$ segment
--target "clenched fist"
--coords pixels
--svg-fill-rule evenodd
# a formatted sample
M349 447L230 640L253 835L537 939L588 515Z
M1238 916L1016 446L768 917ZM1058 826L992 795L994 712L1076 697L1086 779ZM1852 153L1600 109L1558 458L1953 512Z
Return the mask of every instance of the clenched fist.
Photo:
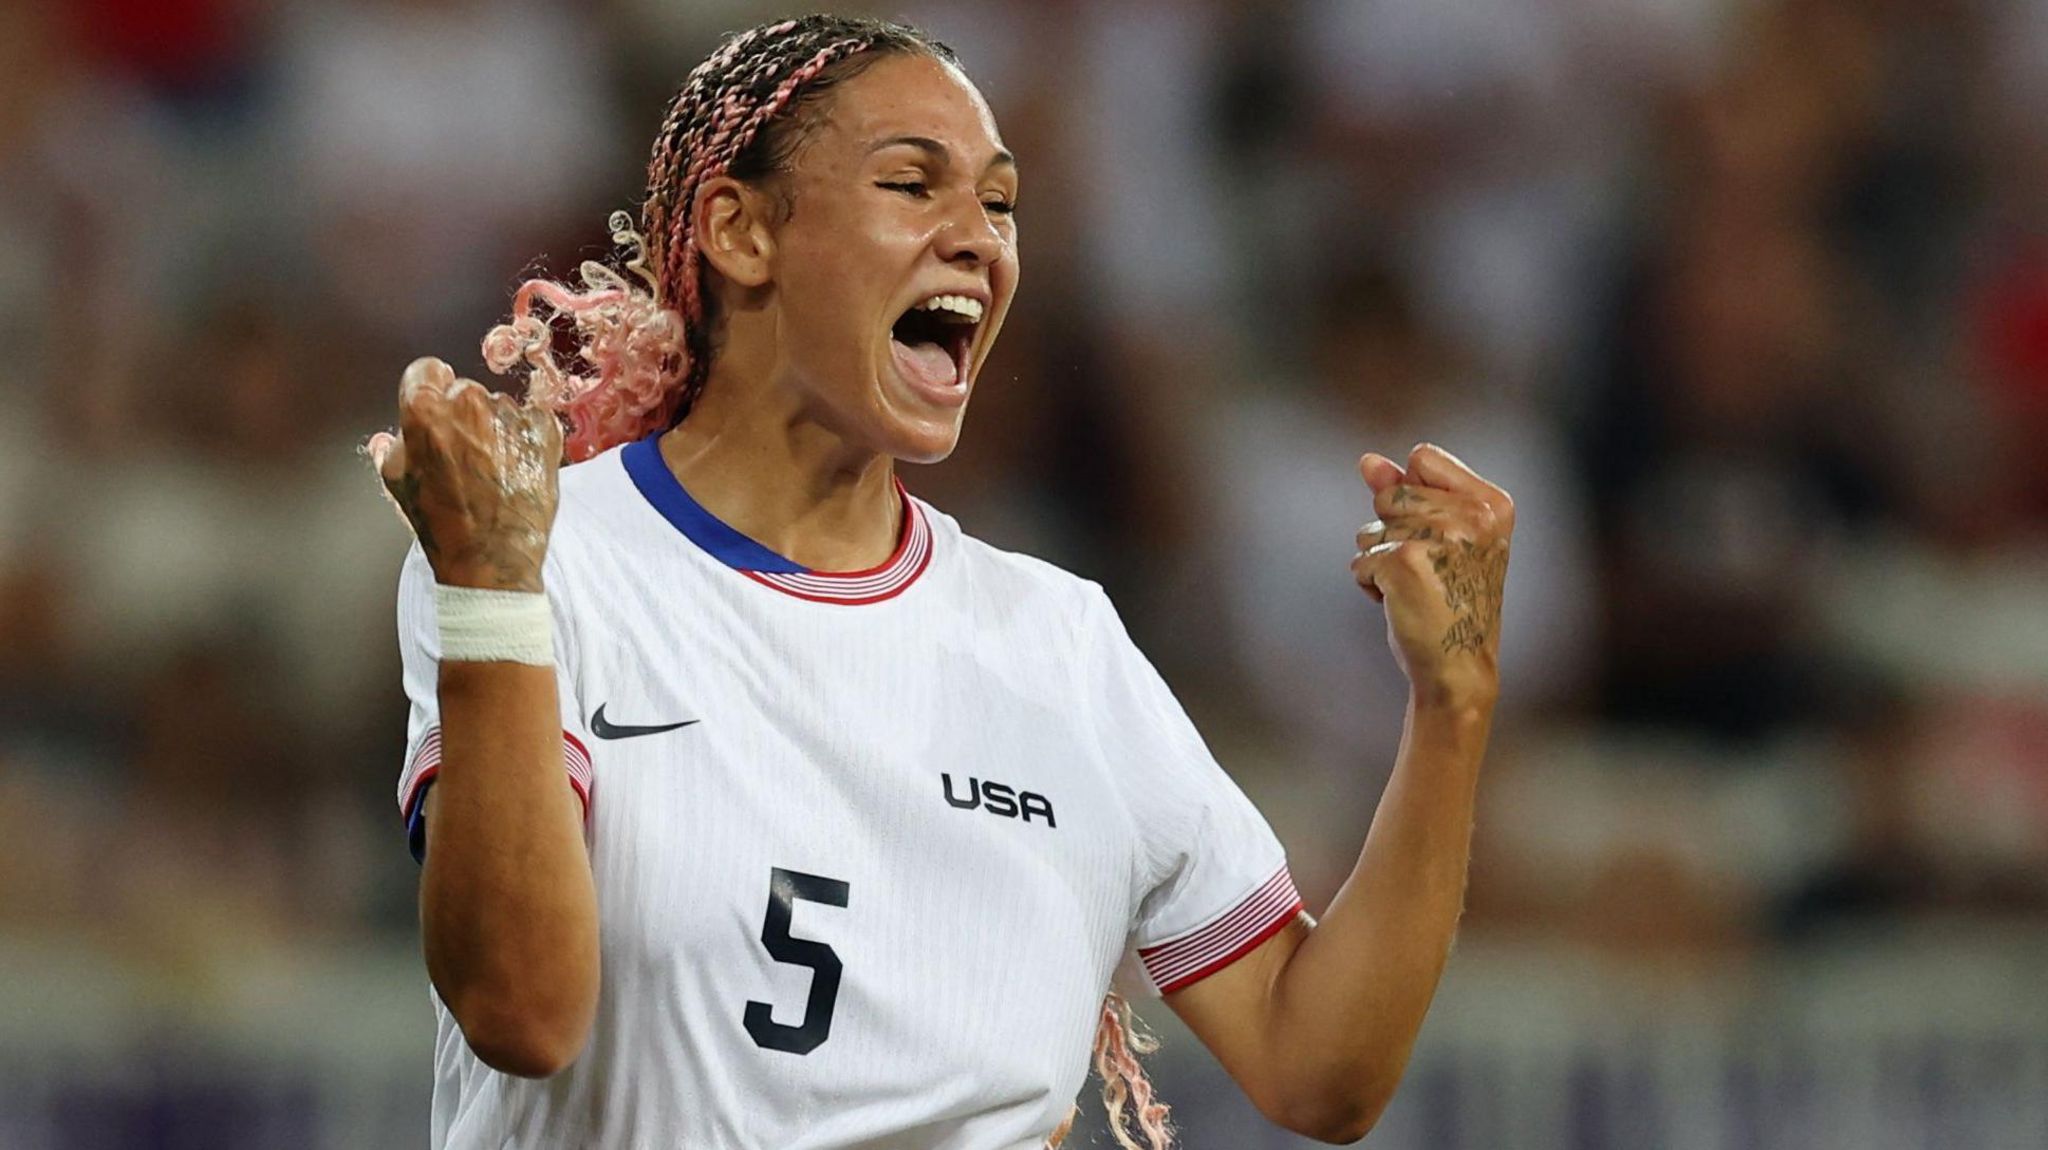
M1360 460L1361 475L1371 489L1377 520L1360 529L1351 570L1361 587L1385 605L1391 647L1416 696L1432 702L1492 702L1498 691L1498 646L1503 592L1516 510L1508 494L1438 447L1424 443L1412 450L1405 468L1371 452Z
M399 385L399 435L375 438L369 447L387 489L409 522L439 582L444 585L519 591L542 591L542 566L557 505L562 430L555 416L455 376L450 366L436 358L421 358L408 366Z

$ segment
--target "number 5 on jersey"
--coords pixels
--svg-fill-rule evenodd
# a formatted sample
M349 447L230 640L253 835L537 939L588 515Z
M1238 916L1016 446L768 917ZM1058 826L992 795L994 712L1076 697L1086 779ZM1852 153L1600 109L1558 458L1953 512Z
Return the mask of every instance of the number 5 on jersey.
M843 908L848 905L849 884L840 880L778 868L771 868L771 884L761 938L766 951L777 962L810 968L813 976L802 1022L794 1027L774 1022L770 1003L747 1001L743 1024L756 1043L763 1048L806 1055L828 1040L843 966L834 949L825 943L790 936L793 901L800 899Z

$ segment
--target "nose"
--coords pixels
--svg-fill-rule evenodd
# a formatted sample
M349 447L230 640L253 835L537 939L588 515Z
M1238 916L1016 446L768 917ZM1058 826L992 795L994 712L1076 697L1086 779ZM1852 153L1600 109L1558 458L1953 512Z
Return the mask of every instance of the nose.
M965 205L951 213L935 238L936 253L947 262L973 267L989 267L1002 259L1007 249L1006 241L978 198L968 198Z

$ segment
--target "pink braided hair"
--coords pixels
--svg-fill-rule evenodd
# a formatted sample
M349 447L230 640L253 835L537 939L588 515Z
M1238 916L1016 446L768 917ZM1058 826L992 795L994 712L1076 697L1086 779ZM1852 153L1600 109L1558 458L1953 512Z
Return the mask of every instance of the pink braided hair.
M1171 1150L1172 1136L1168 1106L1157 1101L1139 1057L1157 1051L1159 1040L1139 1026L1130 1005L1121 995L1111 991L1102 1002L1093 1051L1095 1072L1101 1082L1109 1128L1120 1150ZM1044 1150L1059 1150L1071 1132L1080 1110L1077 1105L1047 1139ZM1130 1131L1125 1109L1135 1106L1134 1120L1148 1145L1141 1147Z
M790 112L808 98L851 74L843 65L862 56L919 51L952 61L951 51L913 30L879 21L817 16L759 26L729 38L691 73L667 112L652 152L641 230L621 211L610 218L613 241L627 252L626 275L593 260L580 265L581 289L545 280L528 280L515 292L510 319L485 335L482 354L491 370L504 374L523 362L528 371L528 402L560 414L568 425L563 449L571 463L678 423L700 393L710 368L712 315L691 210L704 182L721 175L760 180L782 169L806 125ZM566 320L585 372L564 371L556 356L557 325Z
M1158 1039L1138 1026L1129 1004L1114 991L1104 999L1094 1048L1095 1070L1101 1081L1110 1130L1123 1150L1143 1150L1126 1129L1125 1111L1127 1104L1134 1108L1133 1117L1152 1150L1168 1150L1171 1144L1168 1106L1157 1101L1139 1058L1157 1051Z

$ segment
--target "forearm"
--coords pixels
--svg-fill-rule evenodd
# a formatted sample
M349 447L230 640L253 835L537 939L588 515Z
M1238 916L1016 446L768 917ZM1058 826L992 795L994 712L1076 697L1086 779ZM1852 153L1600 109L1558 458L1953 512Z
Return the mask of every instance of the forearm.
M598 929L595 890L582 836L580 803L566 781L554 669L515 663L449 661L439 667L443 760L427 809L427 852L421 887L422 931L429 974L478 1055L498 1069L536 1077L557 1071L579 1052L595 1009L598 987Z
M1307 1106L1340 1114L1336 1127L1364 1134L1394 1093L1443 971L1463 906L1474 817L1476 784L1491 723L1492 701L1422 703L1410 700L1400 753L1357 865L1316 928L1295 951L1274 982L1270 1049L1289 1064Z

